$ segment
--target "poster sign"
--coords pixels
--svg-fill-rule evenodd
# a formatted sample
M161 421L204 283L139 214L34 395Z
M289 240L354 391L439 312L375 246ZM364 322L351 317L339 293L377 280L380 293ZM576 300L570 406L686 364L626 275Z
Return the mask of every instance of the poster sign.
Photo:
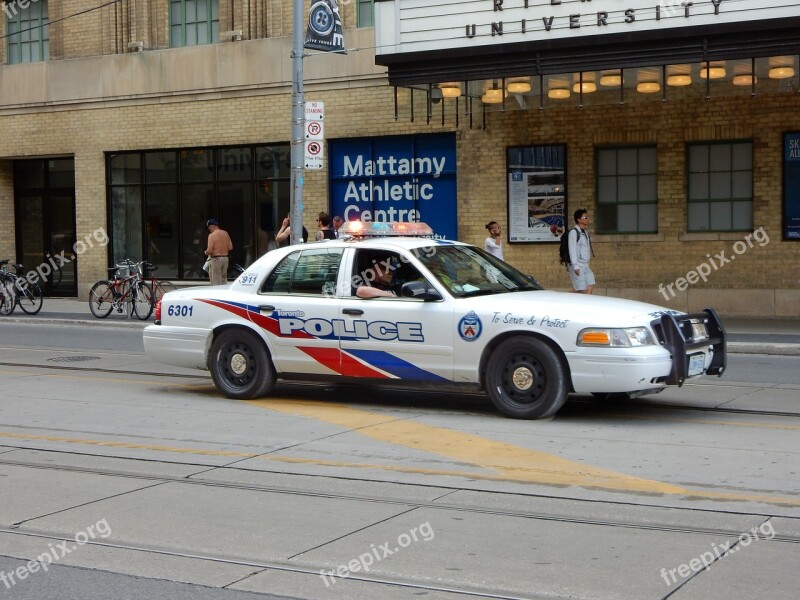
M507 150L508 203L508 234L510 243L531 242L557 242L565 227L567 191L566 186L566 145L539 145L537 146L511 147Z
M332 140L328 144L331 202L331 214L340 216L345 220L359 220L375 222L424 222L431 226L437 239L457 239L456 149L455 134L442 134L418 135Z
M800 132L784 133L784 148L783 155L784 159L783 170L784 174L783 189L783 240L800 240Z
M307 30L304 44L304 48L324 51L345 52L343 36L343 29L337 0L312 0L310 8Z

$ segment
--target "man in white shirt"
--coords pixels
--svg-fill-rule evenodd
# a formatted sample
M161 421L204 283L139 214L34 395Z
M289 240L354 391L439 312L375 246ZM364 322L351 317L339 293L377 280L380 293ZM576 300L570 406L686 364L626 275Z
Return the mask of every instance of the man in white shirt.
M502 260L503 260L503 254L502 243L500 239L501 231L500 225L495 221L491 221L484 226L489 232L489 237L485 238L484 249L489 253Z

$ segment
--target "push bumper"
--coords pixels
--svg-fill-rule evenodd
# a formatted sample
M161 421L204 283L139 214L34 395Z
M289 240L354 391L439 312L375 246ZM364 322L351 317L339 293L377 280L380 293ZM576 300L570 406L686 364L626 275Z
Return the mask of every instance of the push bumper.
M690 375L690 356L693 350L704 352L711 348L712 358L710 364L705 370L705 374L721 376L726 369L727 361L726 332L716 312L710 307L699 313L683 315L663 315L652 324L663 346L670 352L672 359L672 367L665 384L681 386ZM695 337L696 330L692 323L704 323L708 337Z

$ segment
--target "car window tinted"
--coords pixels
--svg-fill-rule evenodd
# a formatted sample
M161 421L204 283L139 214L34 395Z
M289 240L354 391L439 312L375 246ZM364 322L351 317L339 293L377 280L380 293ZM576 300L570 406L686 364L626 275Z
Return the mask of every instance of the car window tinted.
M452 295L459 297L542 289L533 279L493 256L478 248L467 246L434 245L414 251L425 266L440 282L446 286Z
M390 288L400 299L400 291L403 284L412 281L427 282L420 272L410 261L407 257L393 251L370 249L358 249L355 258L351 280L352 295L356 295L357 287L374 285L379 273L386 269L392 272Z
M343 249L309 249L296 252L286 256L273 270L266 279L261 289L261 294L288 293L295 294L334 295L337 275L342 256Z

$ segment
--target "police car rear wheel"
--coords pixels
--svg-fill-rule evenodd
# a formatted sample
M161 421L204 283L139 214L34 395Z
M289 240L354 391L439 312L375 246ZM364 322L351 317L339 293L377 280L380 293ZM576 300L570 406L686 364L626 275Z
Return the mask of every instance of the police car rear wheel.
M215 385L226 397L238 399L249 399L261 397L269 393L274 386L275 380L275 373L265 346L261 339L251 332L243 330L227 330L217 336L212 346L209 363L209 368Z
M513 418L534 419L554 415L566 400L568 393L565 368L557 353L543 341L534 338L516 337L504 342L494 350L488 361L486 376L486 388L488 396L495 407L505 415Z

